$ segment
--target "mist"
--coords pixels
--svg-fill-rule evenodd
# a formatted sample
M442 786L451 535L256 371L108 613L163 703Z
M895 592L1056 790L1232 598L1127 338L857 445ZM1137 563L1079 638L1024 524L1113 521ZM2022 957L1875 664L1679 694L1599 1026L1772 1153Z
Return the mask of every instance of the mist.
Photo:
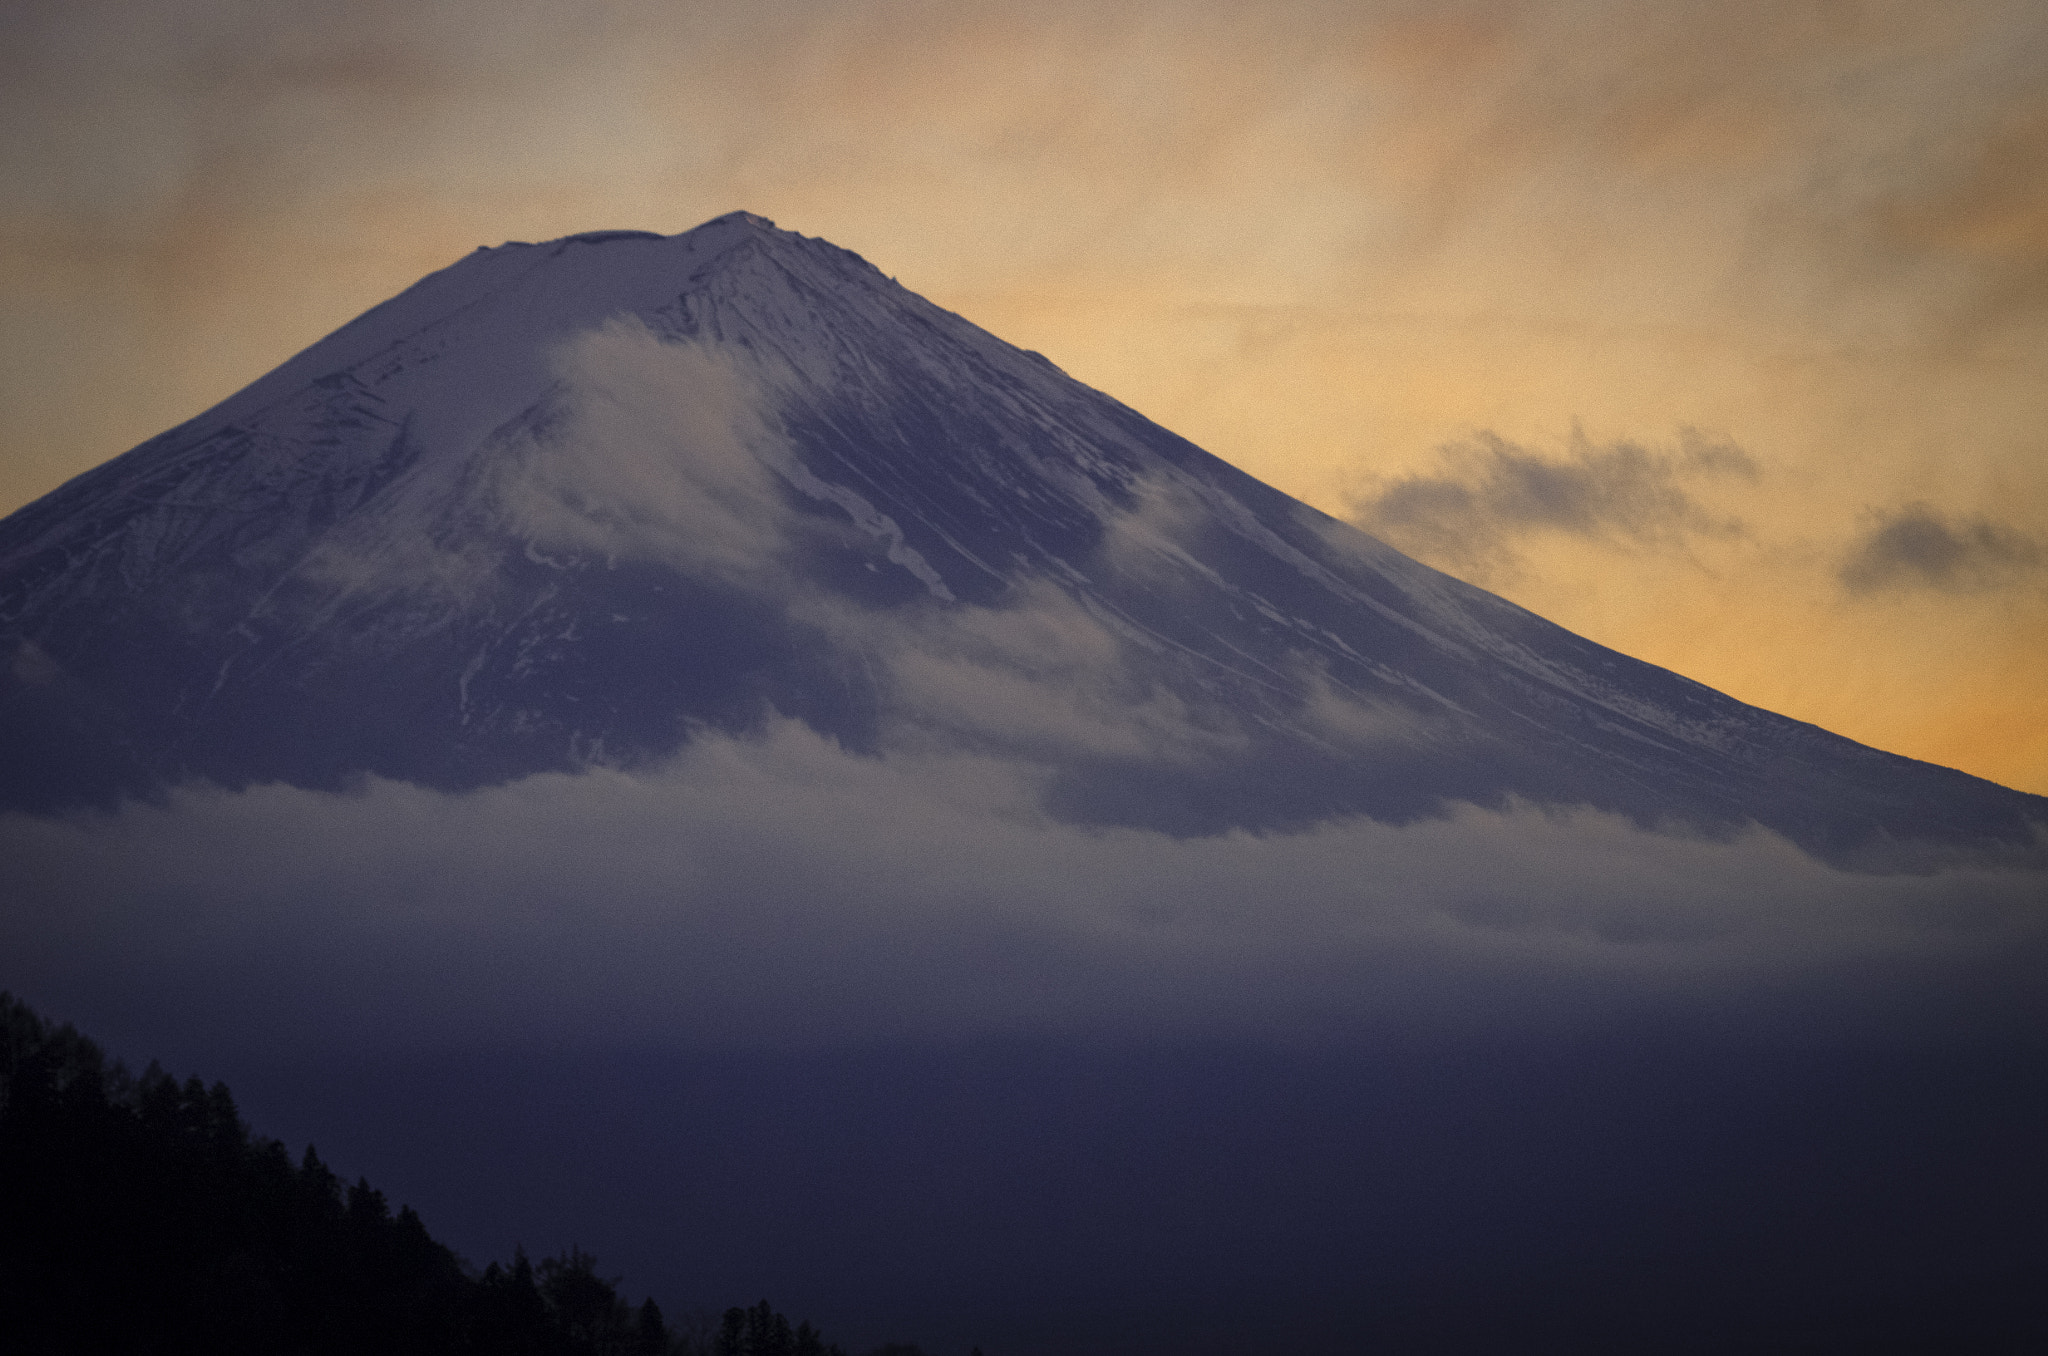
M113 812L0 821L12 905L0 926L18 984L98 1010L174 1013L224 1042L397 1047L529 1044L750 1049L1048 1034L1119 1045L1181 1036L1348 1043L1554 1028L1564 1035L1666 1011L1721 1025L1768 1025L1787 1038L1888 1036L1906 1022L1957 1022L2016 1037L2037 1014L2025 979L2048 937L2039 872L1961 865L1927 874L1865 875L1827 867L1760 829L1721 839L1645 831L1609 815L1521 806L1502 813L1463 807L1401 827L1344 819L1299 832L1194 837L1059 823L1041 803L1051 770L1022 760L955 752L852 754L796 722L776 721L751 738L704 734L669 764L634 772L600 767L456 795L373 779L352 792L194 787Z

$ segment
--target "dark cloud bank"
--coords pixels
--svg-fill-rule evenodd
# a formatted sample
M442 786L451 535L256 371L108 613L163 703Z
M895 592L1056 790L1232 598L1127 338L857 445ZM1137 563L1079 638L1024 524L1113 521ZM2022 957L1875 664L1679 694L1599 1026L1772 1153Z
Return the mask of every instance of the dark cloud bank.
M112 814L0 820L9 983L55 1013L89 1022L119 1050L229 1077L258 1123L381 1181L474 1255L578 1241L674 1307L768 1293L860 1341L898 1331L935 1345L996 1351L1345 1351L1371 1339L1438 1349L1693 1349L1698 1343L1836 1351L1884 1334L2022 1333L2040 1321L2018 1280L2044 1253L2043 906L2040 874L1979 867L1886 877L1837 871L1760 832L1722 842L1654 833L1591 813L1471 810L1401 827L1342 821L1299 833L1191 838L1058 824L1038 808L1046 773L1030 762L927 748L855 757L793 722L745 738L704 737L663 768L546 776L461 795L375 781L351 793L194 789Z
M1982 517L1952 519L1926 503L1910 503L1897 509L1872 512L1865 530L1850 549L1839 570L1839 580L1851 594L1862 595L1928 590L1945 593L1979 593L2040 586L2048 576L2048 545L2013 526Z
M1729 477L1755 482L1760 473L1754 461L1737 445L1686 429L1674 449L1657 449L1627 440L1597 446L1575 429L1564 454L1553 457L1484 431L1440 449L1440 472L1399 477L1371 484L1353 500L1353 515L1359 526L1410 551L1474 578L1514 574L1519 564L1518 542L1544 532L1572 536L1624 549L1682 549L1688 537L1729 538L1747 535L1741 520L1712 513L1693 493L1698 484Z

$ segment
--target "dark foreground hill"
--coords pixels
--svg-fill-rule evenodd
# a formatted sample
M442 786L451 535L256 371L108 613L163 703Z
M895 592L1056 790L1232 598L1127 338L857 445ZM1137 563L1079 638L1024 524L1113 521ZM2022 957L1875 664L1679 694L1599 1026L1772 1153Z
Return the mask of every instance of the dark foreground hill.
M0 1305L7 1351L25 1356L102 1352L287 1356L318 1353L529 1354L533 1356L844 1356L806 1323L794 1327L765 1303L728 1312L717 1331L674 1331L652 1298L630 1307L580 1249L533 1265L520 1250L509 1267L493 1262L479 1273L431 1237L409 1206L392 1215L385 1196L362 1180L347 1188L309 1146L295 1167L278 1141L251 1136L224 1084L174 1079L153 1065L136 1077L68 1025L56 1026L0 990Z
M1285 827L1353 814L1402 823L1455 802L1581 805L1716 831L1756 821L1831 859L1885 864L1908 842L2027 851L2048 801L1866 748L1612 652L1424 566L1248 477L1061 372L906 291L855 255L738 213L672 238L621 231L480 251L367 313L218 407L73 481L0 525L0 806L44 811L197 780L339 787L366 773L454 790L544 771L660 759L703 730L745 731L780 712L861 751L937 743L1026 758L1051 770L1046 807L1069 822L1200 832Z

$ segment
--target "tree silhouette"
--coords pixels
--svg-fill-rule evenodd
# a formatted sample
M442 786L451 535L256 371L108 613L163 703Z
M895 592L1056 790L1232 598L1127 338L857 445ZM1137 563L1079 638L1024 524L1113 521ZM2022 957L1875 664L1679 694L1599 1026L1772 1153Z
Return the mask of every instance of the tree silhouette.
M432 1237L409 1205L398 1209L363 1177L347 1187L309 1143L295 1167L281 1143L251 1135L225 1085L174 1079L153 1063L137 1078L68 1025L52 1025L0 990L0 1348L10 1356L45 1356L103 1350L151 1355L204 1349L212 1356L429 1356L845 1356L808 1322L794 1326L767 1301L726 1311L714 1337L700 1327L674 1332L651 1297L634 1310L580 1247L534 1264L518 1245L508 1266L493 1261L478 1274ZM918 1356L915 1348L890 1347L884 1353Z

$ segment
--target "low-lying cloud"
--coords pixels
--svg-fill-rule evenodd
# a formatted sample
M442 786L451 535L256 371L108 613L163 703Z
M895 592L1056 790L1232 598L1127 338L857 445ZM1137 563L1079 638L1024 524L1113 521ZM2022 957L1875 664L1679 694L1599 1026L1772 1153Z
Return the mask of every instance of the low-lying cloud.
M1842 586L1854 596L1923 590L1954 594L1991 592L2040 585L2048 578L2048 543L2013 526L1982 516L1951 518L1922 501L1870 514L1866 528L1849 550L1837 573Z
M1562 455L1549 455L1484 431L1440 448L1438 472L1377 480L1352 498L1353 520L1362 528L1413 554L1477 579L1509 577L1519 571L1521 542L1542 534L1563 534L1624 551L1683 550L1688 538L1729 539L1747 535L1741 519L1713 511L1695 495L1700 484L1731 478L1753 482L1761 475L1756 464L1739 446L1686 428L1673 449L1656 449L1626 440L1597 446L1575 429Z
M10 984L64 1010L160 1012L216 1037L374 1048L438 1042L748 1048L1043 1033L1112 1042L1188 1036L1314 1041L1603 1025L1647 1009L1691 1011L1716 1024L1789 1021L1788 1039L1874 1020L1910 998L1977 1021L2020 1022L2048 933L2039 873L1978 869L1877 877L1836 871L1762 831L1722 841L1647 832L1598 813L1465 810L1403 827L1347 820L1296 833L1188 837L1057 824L1039 808L1046 770L1027 762L951 752L858 756L790 721L748 739L705 735L660 769L547 775L458 795L376 780L346 795L267 785L236 793L201 787L110 813L0 819L0 853L9 904L0 922Z

